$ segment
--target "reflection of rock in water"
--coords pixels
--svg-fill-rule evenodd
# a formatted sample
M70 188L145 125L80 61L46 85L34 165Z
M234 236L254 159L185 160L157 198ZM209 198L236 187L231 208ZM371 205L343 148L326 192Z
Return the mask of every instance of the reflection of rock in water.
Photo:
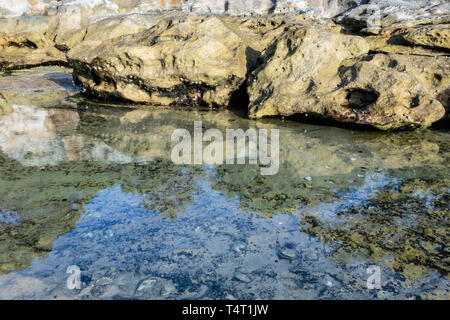
M392 220L388 210L383 219L381 214L364 215L366 204L374 203L375 209L382 200L387 206L388 200L379 199L385 184L371 185L370 193L366 188L367 178L377 172L389 171L387 175L400 180L419 174L412 169L403 174L403 168L430 166L432 172L445 167L448 157L448 139L444 132L402 132L391 134L375 134L371 132L350 132L345 130L269 120L252 122L235 115L232 111L210 112L156 108L149 110L134 110L96 106L93 113L91 103L79 103L78 110L16 106L15 113L1 117L0 146L2 150L1 192L2 232L3 271L26 267L34 256L44 254L50 250L55 239L73 227L85 205L101 190L121 183L122 192L143 194L142 205L147 209L175 219L199 192L195 179L208 180L212 188L225 195L228 200L238 198L241 211L270 216L282 212L290 212L318 222L316 228L305 227L307 232L330 244L342 241L344 245L337 252L347 252L355 236L370 230L365 224L378 226L384 240L392 229ZM192 132L194 120L202 120L205 129L216 128L224 132L228 128L280 128L280 172L274 176L261 176L259 166L218 166L211 172L200 166L176 167L170 162L171 143L170 138L174 129L185 128ZM394 255L394 269L405 274L412 272L411 261L405 258L401 247L389 248L375 238L363 235L359 251L352 252L355 256L372 257L371 250ZM419 267L444 272L446 267L435 258L417 263ZM396 233L402 247L408 238L425 239L423 234L413 235L412 228ZM328 225L328 218L339 219L343 212L352 216L351 223L346 230L339 223ZM400 221L408 221L407 212L416 208L398 206ZM443 224L438 220L430 217L422 225ZM420 218L420 205L426 200L420 199L416 202ZM443 237L436 237L434 243L445 243ZM348 204L344 209L340 204L344 202Z
M116 151L108 146L102 141L88 138L75 132L79 123L79 117L76 111L65 110L36 108L31 106L15 106L13 113L0 119L0 148L4 153L25 165L54 165L64 161L85 160L93 159L114 162L131 162L130 158Z
M26 167L0 154L0 273L28 267L34 258L49 253L56 238L73 229L83 209L100 190L119 184L124 192L146 194L143 204L150 209L174 218L177 212L181 212L186 204L192 202L192 195L195 191L195 186L192 182L194 177L202 174L201 170L186 168L180 174L180 168L174 166L166 160L159 160L145 165L119 164L89 161L75 161L48 167Z
M419 279L431 270L448 276L448 182L449 141L447 132L430 130L384 134L344 130L276 120L249 121L235 114L236 110L212 111L155 108L133 110L126 107L103 106L86 102L49 108L32 107L22 102L35 95L33 86L20 97L14 96L4 80L1 84L14 103L15 112L0 118L0 272L9 273L13 270L27 268L10 276L18 277L17 286L27 281L39 285L36 279L21 276L37 277L51 288L45 273L64 278L67 261L84 267L93 290L81 293L78 297L179 297L186 288L189 297L228 298L225 292L237 298L348 297L355 293L367 297L365 263L372 261L392 267L387 273L393 279L396 271L405 277L391 281L403 288L388 293L402 298L409 280ZM274 176L261 176L259 166L174 166L170 160L172 131L181 127L192 132L194 120L202 120L205 129L216 128L223 132L228 128L280 129L280 172ZM446 283L434 277L430 284L444 290ZM125 287L108 291L116 280ZM64 76L54 76L59 86L67 80ZM45 259L31 264L33 258L49 254ZM34 79L31 71L21 82ZM362 271L362 277L355 274L355 269ZM353 257L360 261L356 268ZM48 101L45 93L40 101Z
M404 191L407 185L415 185L407 179L434 174L435 170L444 170L449 154L448 141L444 133L426 131L420 132L402 132L391 134L375 134L368 132L353 132L329 128L325 131L310 126L306 131L295 129L287 121L281 130L280 172L274 176L261 176L259 166L218 166L210 179L213 189L220 191L231 199L238 195L241 208L247 212L254 212L268 216L282 212L291 212L304 216L305 221L317 221L315 229L306 224L305 230L330 244L343 243L335 257L343 252L352 253L354 257L365 257L376 259L392 255L394 269L412 280L419 271L435 270L445 274L449 272L441 253L435 252L428 247L431 243L437 246L446 244L443 233L434 235L432 240L426 238L430 236L407 225L406 221L410 221L409 212L416 216L422 229L445 224L442 218L430 216L424 208L424 199L416 199L415 191ZM109 134L111 145L127 154L143 155L147 152L168 158L170 151L167 139L176 127L191 130L194 119L203 121L205 128L248 128L251 124L228 112L221 113L221 117L214 117L217 113L198 113L192 116L192 112L160 110L139 110L128 112L124 110L119 120L110 114L107 120L95 126L85 126L80 129L95 135ZM419 247L419 256L409 256L407 245L411 240L417 244L425 240L425 248ZM390 191L390 183L400 183L403 179L407 180L398 193ZM270 122L258 122L257 127L269 129L278 127ZM387 176L379 181L367 179L387 170ZM350 225L339 222L345 214L351 216ZM434 201L441 203L441 208L436 207L437 212L446 213L438 196ZM394 234L397 242L393 246L386 245ZM395 221L405 221L405 225L398 227L391 224ZM427 173L422 172L424 164L433 168ZM445 189L434 190L436 195L445 194ZM330 225L328 220L320 220L331 217L337 221ZM436 177L435 186L442 182ZM98 111L106 117L106 111ZM172 185L177 185L176 181L171 181ZM366 215L367 207L371 213ZM395 201L391 197L402 199Z
M140 157L151 157L169 159L171 149L170 136L175 129L184 128L192 132L194 120L201 120L205 129L216 128L224 132L228 128L280 129L280 170L277 175L266 177L260 175L259 166L217 166L217 174L213 179L214 188L223 191L230 196L240 195L243 210L270 215L282 212L295 212L300 206L313 205L338 198L340 192L349 188L359 186L364 183L364 177L375 170L393 168L401 168L405 166L444 165L448 157L445 134L425 132L405 132L385 134L374 134L370 132L358 132L350 133L346 130L309 126L299 129L297 124L286 121L282 127L269 121L250 122L228 111L214 112L198 112L162 109L129 111L125 109L117 110L113 112L109 109L96 107L96 112L80 111L82 122L80 131L90 136L109 139L108 144L128 156Z

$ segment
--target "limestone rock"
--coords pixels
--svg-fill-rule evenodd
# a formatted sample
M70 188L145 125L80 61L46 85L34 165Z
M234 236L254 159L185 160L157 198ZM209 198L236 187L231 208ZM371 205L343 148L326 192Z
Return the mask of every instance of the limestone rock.
M185 11L198 13L203 14L213 13L214 14L224 14L224 13L237 15L252 14L266 14L271 12L275 8L276 1L272 0L210 0L196 0L192 1L187 1L184 5L183 3L183 8Z
M429 47L440 48L450 50L450 24L446 24L442 25L437 25L425 26L418 28L410 30L403 36L405 40L409 43L413 45L417 45Z
M86 34L86 30L87 26L103 18L111 16L118 15L119 9L115 3L109 0L97 0L93 1L81 0L67 0L51 5L46 11L46 15L52 17L57 20L57 24L53 33L54 37L53 39L59 48L64 51L67 51L78 43L82 41Z
M369 44L372 52L386 53L399 54L415 56L424 56L431 57L444 56L448 55L446 51L440 48L436 47L429 47L413 45L409 44L403 37L408 32L403 29L399 29L394 32L388 31L387 32L383 31L380 34L367 36L365 38Z
M441 117L443 107L449 108L448 64L450 8L445 0L398 1L394 3L384 0L278 0L231 1L193 0L63 0L30 0L17 3L17 7L29 8L6 18L0 18L0 69L13 69L52 64L73 64L74 79L90 93L101 98L156 105L187 105L228 106L248 88L250 117L310 114L345 122L363 123L384 129L427 126ZM266 15L266 13L296 12L292 14Z
M129 34L141 32L149 28L167 15L163 13L156 15L144 15L136 14L126 15L86 16L78 11L74 14L66 13L58 13L54 15L40 16L23 16L14 18L0 19L0 68L5 69L21 68L45 64L64 64L66 60L65 53L81 42L94 40L98 42Z
M55 36L55 31L59 22L58 17L42 16L22 16L18 17L5 19L0 19L0 69L7 69L22 68L45 64L61 64L66 62L65 54L56 48L53 40Z
M0 2L0 16L8 17L9 16L16 16L21 15L30 11L31 10L30 5L27 0L4 0Z
M393 70L393 71L413 76L433 98L439 101L446 109L450 109L450 57L446 56L440 56L431 58L429 57L417 55L387 54L377 54L372 57L371 63L378 68Z
M180 8L182 0L112 0L119 8L119 13L143 13L158 10L171 9Z
M337 72L343 60L364 55L369 51L369 46L363 38L330 32L315 28L300 28L286 33L277 43L272 56L249 77L250 115L254 117L281 115L291 115L296 113L295 106L300 104L315 106L318 99L314 95L319 92L318 88L322 90L322 83L326 82L326 87L337 87L340 82Z
M108 17L95 22L87 26L85 35L83 39L85 41L102 41L120 37L120 36L139 33L151 28L166 16L164 13L156 15L148 15L134 14Z
M57 2L59 0L2 0L0 3L0 16L7 17L13 17L20 16L26 14L41 14L53 3Z
M231 95L244 81L251 64L255 62L255 53L240 36L231 30L220 18L212 16L189 16L164 19L143 33L126 36L119 40L114 39L93 47L89 42L81 44L69 52L68 56L74 67L74 79L94 94L110 98L118 98L141 103L169 105L183 105L202 104L222 106L228 105Z
M264 116L289 116L297 114L308 114L332 119L342 122L349 122L373 126L383 130L407 127L427 127L444 116L445 110L441 103L429 91L426 86L411 73L393 68L394 64L380 64L379 59L365 53L370 49L366 41L360 37L329 33L318 30L309 29L292 32L279 41L272 57L250 76L248 92L250 97L249 115L257 119Z
M139 14L119 15L115 15L91 19L86 19L78 24L75 28L74 24L61 21L55 31L55 36L54 41L58 48L66 52L78 45L80 42L93 41L89 45L97 45L104 41L126 35L142 32L150 28L163 18L167 16L167 12L156 15Z
M359 5L337 17L336 21L353 27L354 29L372 32L381 28L392 26L411 26L421 24L448 23L450 16L450 3L446 0L428 0L406 1L401 0L397 1L387 0L370 0L368 1L360 1Z
M52 3L48 8L45 13L47 15L71 15L94 16L99 16L111 14L117 14L119 7L113 2L109 0L65 0L58 2Z
M64 53L61 52L55 48L53 42L42 34L36 33L10 35L0 34L0 69L9 69L29 67L46 64L62 64L66 61Z

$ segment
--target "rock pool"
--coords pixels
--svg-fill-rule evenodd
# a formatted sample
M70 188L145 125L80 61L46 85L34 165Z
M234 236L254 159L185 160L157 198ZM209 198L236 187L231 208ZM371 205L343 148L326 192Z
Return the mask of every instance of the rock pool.
M287 119L247 120L240 110L212 110L114 105L86 99L73 84L70 70L56 67L43 67L15 72L0 75L0 90L14 111L0 117L0 299L11 299L354 299L450 299L449 187L450 130L446 129L388 132L366 131L300 123ZM177 127L192 131L194 121L202 121L204 129L216 128L223 132L228 128L280 129L280 167L277 175L262 177L258 165L206 165L178 166L171 161L171 134ZM69 266L77 266L81 273L81 288L72 290L67 287ZM370 266L380 268L381 290L367 287Z

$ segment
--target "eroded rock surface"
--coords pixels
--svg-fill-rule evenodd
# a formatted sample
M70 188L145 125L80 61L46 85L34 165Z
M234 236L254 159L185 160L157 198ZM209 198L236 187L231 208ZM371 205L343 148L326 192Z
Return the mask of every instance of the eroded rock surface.
M434 47L442 49L450 50L450 24L445 25L429 26L424 26L417 29L411 30L404 35L405 40L412 45L419 45L429 47Z
M369 125L381 129L394 129L406 127L426 127L443 118L449 103L450 82L448 72L450 9L445 1L313 1L275 1L271 0L239 1L190 1L98 0L94 1L67 0L58 2L46 1L28 6L31 11L23 11L26 15L0 19L0 69L15 69L48 64L71 64L74 69L74 79L90 93L104 99L158 105L199 105L225 107L234 104L245 106L249 103L250 117L305 115L310 114L339 121Z
M445 109L431 92L431 87L436 91L444 79L444 87L448 86L447 73L438 71L431 76L423 76L421 81L415 75L423 64L416 60L416 67L410 66L411 60L407 61L400 56L404 67L398 67L398 61L387 55L367 55L369 47L363 38L338 34L318 32L310 29L294 31L278 42L274 55L256 71L249 81L250 107L250 116L257 118L265 116L304 114L310 114L346 122L371 125L381 129L392 129L409 126L416 127L427 126L444 117ZM448 58L441 58L443 63L448 65ZM437 62L434 69L441 64Z
M68 56L74 67L74 79L97 96L113 97L141 103L168 105L178 105L201 104L224 106L228 105L232 94L245 80L247 72L256 61L256 52L246 42L245 38L227 26L226 22L217 17L197 16L164 19L148 30L142 33L125 37L119 41L115 39L93 47L91 42L79 45L69 52Z

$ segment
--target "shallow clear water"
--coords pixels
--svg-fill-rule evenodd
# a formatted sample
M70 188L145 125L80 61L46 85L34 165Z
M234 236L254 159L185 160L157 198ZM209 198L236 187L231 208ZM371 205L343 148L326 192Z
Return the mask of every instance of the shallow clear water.
M14 106L14 112L0 118L0 298L47 298L106 299L117 298L170 299L257 299L450 298L449 265L449 179L450 131L442 129L387 133L344 129L277 119L249 121L236 110L207 111L160 108L132 108L91 102L79 96L67 70L55 68L40 68L0 76L0 90ZM171 134L177 127L193 131L194 121L202 120L204 129L216 128L223 132L228 128L280 129L280 170L275 176L261 176L259 165L174 165L171 160ZM67 287L68 267L73 265L81 270L81 288L72 290ZM378 266L381 272L381 289L368 289L369 266Z

